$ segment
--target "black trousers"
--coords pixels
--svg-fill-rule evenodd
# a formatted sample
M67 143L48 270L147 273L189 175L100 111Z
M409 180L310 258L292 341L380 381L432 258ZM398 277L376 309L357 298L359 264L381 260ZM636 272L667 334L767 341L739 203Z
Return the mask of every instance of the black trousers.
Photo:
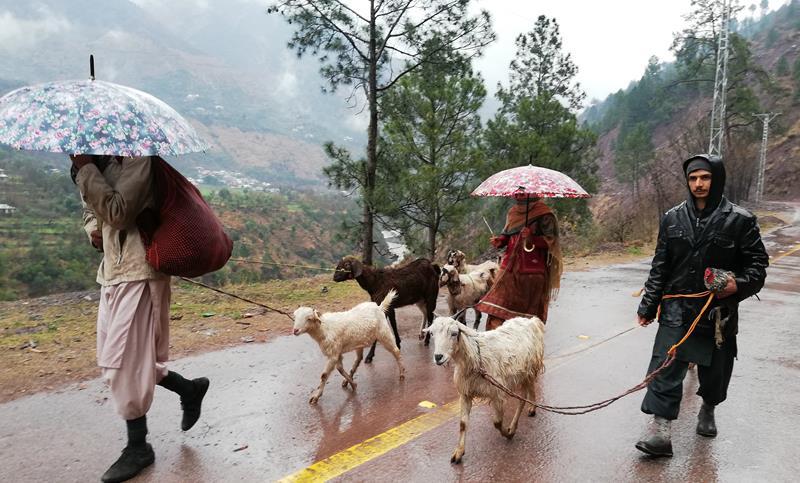
M671 420L677 419L683 392L683 381L686 375L689 363L693 359L682 358L679 350L678 358L668 367L662 370L649 385L641 406L642 412ZM721 348L716 348L712 337L709 341L710 358L700 358L710 362L705 365L698 363L697 367L699 386L697 393L707 404L718 405L726 399L728 386L731 378L734 362L737 354L736 337L732 336L726 339ZM648 369L648 373L658 368L665 360L666 352L664 348L672 344L665 344L657 338L653 355Z

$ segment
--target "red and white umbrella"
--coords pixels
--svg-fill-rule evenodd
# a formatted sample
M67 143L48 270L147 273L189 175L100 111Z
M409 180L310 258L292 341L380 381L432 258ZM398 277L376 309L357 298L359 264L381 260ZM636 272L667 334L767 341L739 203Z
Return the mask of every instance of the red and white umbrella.
M579 184L567 175L557 171L542 167L528 165L505 170L494 174L484 181L472 192L472 196L511 197L518 194L539 198L587 198L591 197Z

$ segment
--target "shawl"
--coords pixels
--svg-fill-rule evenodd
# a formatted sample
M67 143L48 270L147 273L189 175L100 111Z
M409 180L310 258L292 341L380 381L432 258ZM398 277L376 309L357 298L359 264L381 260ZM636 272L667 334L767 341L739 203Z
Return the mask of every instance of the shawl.
M525 224L527 207L527 220L529 226L545 215L553 215L554 227L553 233L543 236L548 245L548 276L546 290L549 294L549 300L555 300L558 294L563 267L563 258L559 239L558 222L551 209L540 200L532 202L519 201L509 209L503 234L510 236L519 233Z

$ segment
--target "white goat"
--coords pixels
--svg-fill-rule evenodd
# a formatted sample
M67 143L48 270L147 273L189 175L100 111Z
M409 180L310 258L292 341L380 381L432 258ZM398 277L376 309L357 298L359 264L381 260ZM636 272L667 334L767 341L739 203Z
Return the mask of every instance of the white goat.
M496 262L491 260L483 262L480 264L466 264L466 256L461 250L450 250L447 255L447 263L455 267L461 274L478 272L486 274L489 288L492 286L499 271L499 264Z
M504 437L511 439L514 435L525 403L520 401L508 428L503 427L503 406L506 394L483 378L480 372L481 368L503 385L512 390L521 391L521 395L530 400L535 398L535 382L539 374L544 371L544 324L537 317L507 319L499 329L485 332L477 332L449 317L437 317L429 329L434 342L434 361L438 366L452 361L455 365L454 376L455 386L460 395L461 420L460 425L460 438L451 458L451 463L460 463L465 451L466 429L474 397L488 400L494 410L494 425ZM529 416L535 415L535 407L529 411Z
M472 307L475 312L475 318L474 327L476 330L479 326L482 313L473 307L488 291L490 287L488 274L480 271L466 274L460 274L458 270L452 265L447 264L442 267L442 272L440 276L440 286L446 286L448 291L447 298L448 307L451 316L461 311L461 313L456 319L463 323L466 323L466 308Z
M309 404L316 404L321 396L328 377L335 367L344 378L342 387L347 387L348 382L354 391L357 386L353 379L355 373L363 357L363 349L377 340L385 349L393 354L397 361L400 380L404 379L404 368L401 355L386 317L386 313L397 294L396 290L390 290L379 306L373 302L363 302L345 312L331 312L322 314L309 307L300 307L294 313L294 327L293 332L295 336L306 332L317 342L322 352L328 359L327 364L321 376L321 383L309 400ZM356 351L356 358L349 374L344 370L342 359L343 353Z

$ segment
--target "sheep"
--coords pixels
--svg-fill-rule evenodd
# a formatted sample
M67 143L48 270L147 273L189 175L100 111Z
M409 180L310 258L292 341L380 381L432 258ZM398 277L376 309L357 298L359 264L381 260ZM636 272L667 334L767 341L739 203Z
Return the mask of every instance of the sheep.
M459 312L461 312L457 318L461 323L466 323L466 309L472 307L476 314L473 329L478 329L481 319L482 313L473 307L489 291L488 276L485 272L475 272L467 274L459 274L458 270L452 265L443 265L440 280L440 286L446 286L448 291L447 300L450 313L451 316Z
M454 266L459 273L468 273L479 272L487 274L488 286L491 288L499 271L499 264L494 261L488 260L479 264L467 264L465 261L466 256L461 250L450 250L447 255L447 264Z
M427 331L434 336L434 362L438 365L448 364L451 360L455 365L454 382L460 397L461 418L460 425L460 438L451 458L451 462L457 464L461 462L465 449L466 430L474 397L489 400L494 410L494 425L504 437L511 439L514 435L525 403L520 401L508 427L503 427L503 406L506 394L483 378L481 374L481 368L503 385L513 390L523 389L522 395L533 401L535 395L535 380L544 370L544 325L538 317L509 319L498 329L486 332L478 332L449 317L437 317ZM535 406L529 411L528 416L535 416Z
M321 315L311 307L300 307L295 310L293 332L295 336L306 332L317 342L324 355L328 358L326 366L321 376L321 383L309 400L309 404L316 404L321 396L329 374L335 367L344 378L342 387L346 388L349 383L353 390L358 386L353 379L356 371L363 357L363 348L377 340L396 358L400 380L404 379L405 370L399 348L395 345L393 337L386 318L386 312L397 295L396 291L390 290L379 305L373 302L362 302L346 312L329 312ZM356 351L356 358L349 374L344 370L342 358L343 354L352 351Z
M423 314L423 318L420 329L420 339L424 338L426 347L429 343L430 337L421 331L432 322L439 288L437 282L440 272L440 267L427 259L421 258L401 265L397 267L375 268L364 264L356 258L351 256L346 256L339 261L333 276L335 283L353 279L369 294L371 300L376 303L384 298L390 289L395 289L398 293L398 297L391 305L387 314L399 349L401 343L396 321L395 308L415 304ZM371 363L374 357L375 347L374 342L364 362Z

